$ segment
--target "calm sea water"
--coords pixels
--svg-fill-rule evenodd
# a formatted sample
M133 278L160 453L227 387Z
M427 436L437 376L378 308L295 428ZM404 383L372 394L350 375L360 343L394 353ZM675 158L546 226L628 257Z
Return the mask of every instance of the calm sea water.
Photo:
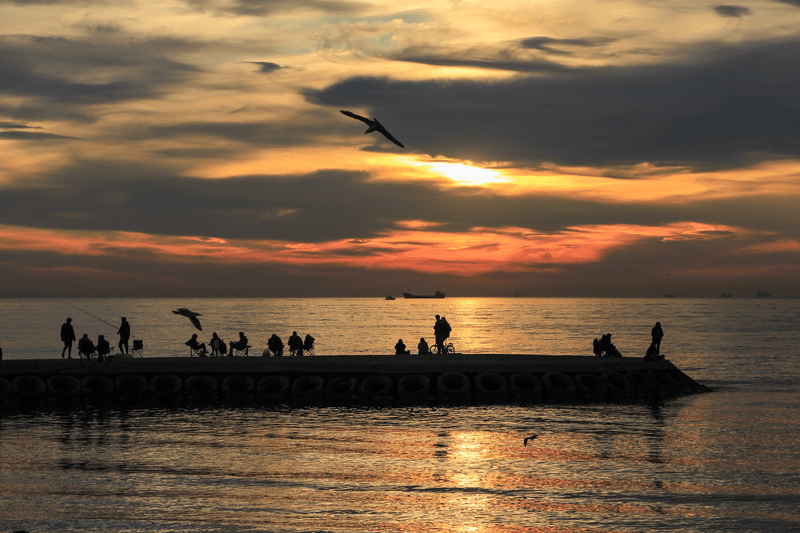
M0 300L0 343L7 358L60 358L59 328L70 315L77 333L114 338L120 315L129 318L134 336L145 341L145 356L188 355L184 342L194 332L188 320L169 311L184 306L202 313L204 342L214 330L228 341L244 330L258 354L273 332L286 339L293 329L317 338L317 355L384 353L389 357L398 337L413 345L421 336L432 337L433 314L445 315L453 327L453 343L464 353L591 354L591 339L609 331L623 355L641 357L649 342L649 330L658 319L666 332L661 349L674 364L716 392L680 398L657 405L622 405L377 409L265 409L98 410L0 415L0 531L207 532L411 532L800 531L800 300L747 299L448 299L436 301L361 299L162 300ZM523 447L523 438L535 433L540 437Z

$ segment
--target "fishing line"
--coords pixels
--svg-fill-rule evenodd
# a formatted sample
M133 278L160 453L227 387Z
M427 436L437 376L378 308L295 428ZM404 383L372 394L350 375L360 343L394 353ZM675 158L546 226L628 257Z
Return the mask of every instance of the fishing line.
M67 302L63 301L61 302L88 315L110 326L115 329L118 329L118 327L82 309ZM136 336L131 335L131 338L134 338Z

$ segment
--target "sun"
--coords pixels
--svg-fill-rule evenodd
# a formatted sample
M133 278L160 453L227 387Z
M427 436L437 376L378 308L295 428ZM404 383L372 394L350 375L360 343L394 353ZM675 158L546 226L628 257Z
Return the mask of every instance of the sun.
M481 168L462 163L441 162L423 163L430 168L432 172L442 175L450 179L454 182L460 185L472 185L477 186L495 183L500 183L508 181L508 180L500 176L496 170Z

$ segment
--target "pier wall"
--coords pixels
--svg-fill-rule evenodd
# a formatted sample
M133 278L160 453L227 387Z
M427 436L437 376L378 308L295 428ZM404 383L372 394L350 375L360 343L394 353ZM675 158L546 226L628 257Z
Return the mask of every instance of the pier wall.
M375 406L387 407L563 403L651 402L710 390L689 377L668 361L647 361L637 358L598 358L586 356L552 356L487 354L466 356L459 354L443 356L321 356L316 357L122 358L109 361L61 360L0 360L0 400L3 411L69 408L84 405L125 408L200 406L206 405Z

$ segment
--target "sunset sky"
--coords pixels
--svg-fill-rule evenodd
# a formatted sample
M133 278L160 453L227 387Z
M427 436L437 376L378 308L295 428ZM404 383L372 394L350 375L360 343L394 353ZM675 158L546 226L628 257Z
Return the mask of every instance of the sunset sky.
M742 4L707 4L690 0L526 1L238 0L0 0L0 296L371 296L440 290L451 296L711 296L800 295L800 0L749 0ZM377 119L406 146L402 149L340 112L340 108Z

